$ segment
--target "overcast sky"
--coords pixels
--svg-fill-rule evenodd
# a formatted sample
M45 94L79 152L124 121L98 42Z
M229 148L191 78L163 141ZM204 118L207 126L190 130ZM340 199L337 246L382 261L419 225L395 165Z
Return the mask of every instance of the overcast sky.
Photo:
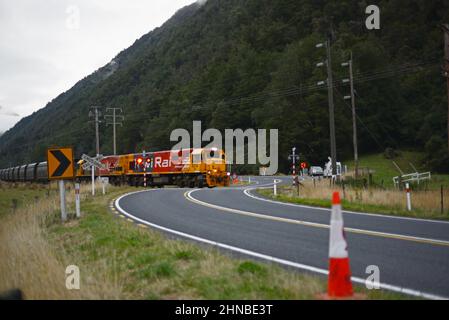
M183 6L193 3L194 0L42 0L0 0L0 132L7 130L23 117L43 107L59 94L69 89L79 80L106 64L118 53L131 45L138 38L162 24Z

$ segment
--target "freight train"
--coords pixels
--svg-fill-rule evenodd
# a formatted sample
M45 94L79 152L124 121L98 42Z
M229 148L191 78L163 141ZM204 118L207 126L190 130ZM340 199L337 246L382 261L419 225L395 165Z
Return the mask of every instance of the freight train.
M167 185L173 185L181 187L198 188L208 187L229 186L230 182L230 174L226 169L226 160L224 150L213 148L207 149L201 148L199 149L188 149L140 153L102 157L100 161L104 168L94 169L94 176L108 177L111 184L118 185L126 184L136 186L161 187ZM39 162L0 170L0 180L11 182L39 182L44 183L49 181L48 174L47 162ZM78 160L76 164L75 177L76 181L86 181L92 178L92 169L86 165L85 160Z

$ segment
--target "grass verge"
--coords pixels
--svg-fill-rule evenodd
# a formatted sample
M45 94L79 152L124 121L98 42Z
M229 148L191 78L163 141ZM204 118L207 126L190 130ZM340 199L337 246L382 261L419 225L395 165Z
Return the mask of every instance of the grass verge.
M441 211L441 198L440 191L435 190L421 191L412 191L411 197L412 201L412 211L406 211L406 196L405 191L401 191L390 189L385 190L372 188L364 189L359 189L347 187L343 190L340 186L330 187L328 181L324 180L315 184L310 181L303 182L298 194L297 189L289 186L284 186L278 187L278 193L275 197L272 189L258 189L257 193L263 196L274 200L312 206L322 207L327 208L331 208L331 199L333 191L339 191L342 198L342 206L344 210L374 213L389 215L419 218L445 220L449 220L449 211L446 203L443 207L443 211ZM444 199L449 199L449 190L444 190L443 195Z
M405 174L414 173L415 169L422 173L423 172L430 171L421 165L425 154L418 152L404 151L400 151L398 156L391 160L386 158L383 153L364 155L359 158L359 165L362 173L364 169L369 169L373 171L373 180L377 185L381 185L387 188L394 188L393 177L401 175L393 163L393 159ZM442 186L446 189L449 188L449 175L437 174L432 173L431 181L423 181L421 188L433 190L438 189ZM348 165L348 170L350 171L354 170L354 160L350 160L343 163Z
M72 219L63 224L59 221L57 195L50 195L28 205L24 204L15 212L10 211L1 216L0 237L2 244L0 248L0 291L15 287L22 288L27 299L314 299L326 290L326 278L285 269L277 265L234 258L212 248L206 248L182 240L170 239L165 235L153 230L140 227L111 213L108 208L109 201L121 194L132 189L111 188L106 196L89 197L85 189L83 193L82 218L78 220ZM65 287L65 268L69 265L76 265L80 268L81 289L69 291ZM408 297L393 293L356 287L356 291L366 293L368 299L400 299ZM16 197L27 191L23 189L16 189L12 194ZM68 210L73 213L73 203L69 200Z

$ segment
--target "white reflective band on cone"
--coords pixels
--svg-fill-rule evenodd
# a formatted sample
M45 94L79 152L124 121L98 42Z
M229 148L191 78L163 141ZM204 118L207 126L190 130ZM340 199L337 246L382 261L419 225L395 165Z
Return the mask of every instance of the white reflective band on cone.
M348 258L347 244L344 233L344 225L341 210L341 205L332 205L332 212L330 230L330 234L329 257L332 258Z

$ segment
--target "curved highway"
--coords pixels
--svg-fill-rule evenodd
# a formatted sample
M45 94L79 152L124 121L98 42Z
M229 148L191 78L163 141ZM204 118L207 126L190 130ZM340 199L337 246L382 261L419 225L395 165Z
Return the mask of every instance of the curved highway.
M137 222L182 237L205 243L260 259L272 261L311 272L326 274L328 265L328 247L330 210L276 202L263 198L254 191L255 187L272 187L274 177L250 177L255 185L243 187L208 189L181 189L177 188L155 189L127 194L115 200L115 206L120 213ZM387 289L426 298L449 298L449 222L392 217L343 211L348 242L353 281L363 284L368 276L365 269L371 265L379 266L381 287ZM290 183L291 178L287 177L278 179L276 183Z

